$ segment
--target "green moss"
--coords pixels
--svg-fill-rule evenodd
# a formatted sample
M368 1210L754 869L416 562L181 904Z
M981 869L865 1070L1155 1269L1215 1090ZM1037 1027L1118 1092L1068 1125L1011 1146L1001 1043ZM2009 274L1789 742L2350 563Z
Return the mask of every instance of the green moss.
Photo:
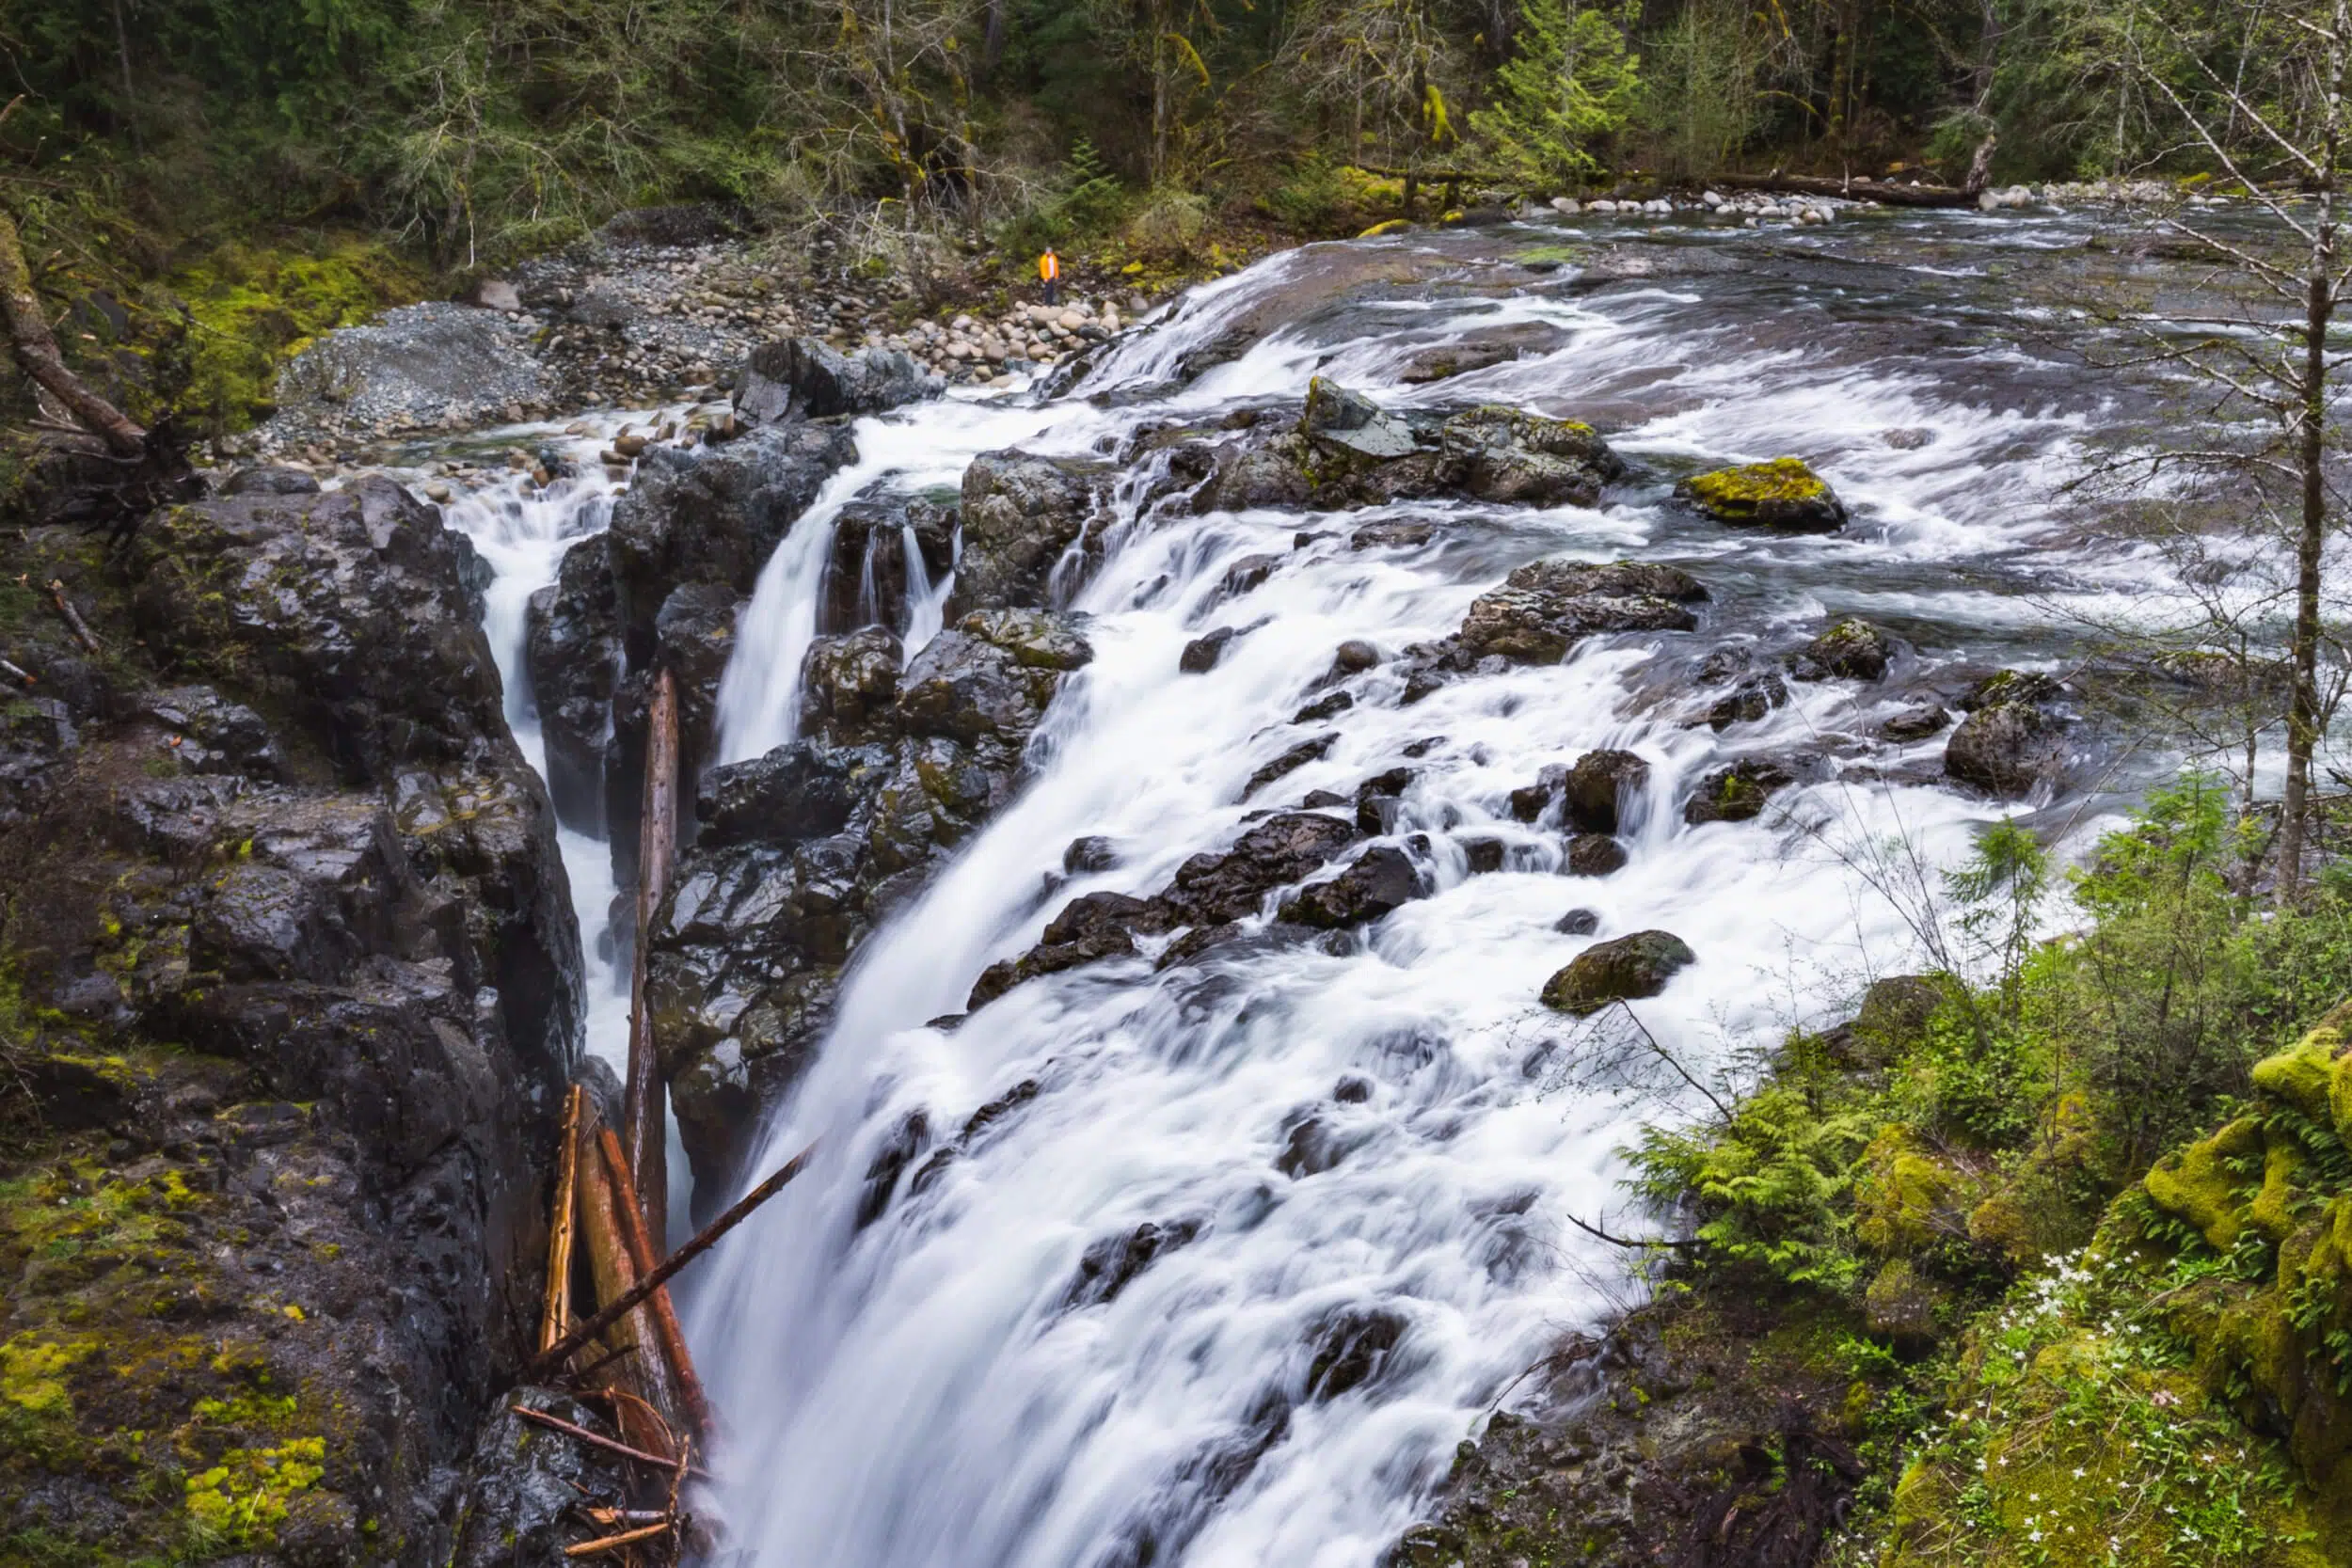
M1865 1246L1885 1257L1914 1253L1965 1233L1964 1217L1979 1196L1982 1183L1952 1161L1937 1155L1921 1144L1909 1127L1899 1123L1883 1127L1865 1152L1854 1184L1855 1235Z
M270 414L279 367L321 333L363 321L388 305L419 298L421 280L379 244L345 240L317 256L229 245L170 277L169 286L188 303L193 328L191 404L215 435L244 429Z
M1829 499L1830 488L1801 458L1784 457L1762 463L1735 467L1696 475L1682 482L1680 490L1711 515L1727 521L1756 521L1774 512L1784 512Z
M2247 1218L2248 1163L2265 1153L2261 1121L2249 1115L2235 1119L2213 1135L2160 1161L2143 1180L2148 1196L2162 1210L2185 1221L2218 1253L2231 1251Z
M2252 1080L2257 1089L2289 1104L2315 1122L2328 1122L2331 1112L2331 1083L2336 1053L2343 1042L2333 1028L2323 1027L2308 1033L2291 1048L2259 1061L2252 1069Z
M185 1479L185 1504L192 1534L208 1544L234 1548L266 1547L275 1541L277 1528L286 1517L293 1498L315 1486L324 1474L325 1439L316 1436L295 1438L275 1448L230 1449L216 1464Z

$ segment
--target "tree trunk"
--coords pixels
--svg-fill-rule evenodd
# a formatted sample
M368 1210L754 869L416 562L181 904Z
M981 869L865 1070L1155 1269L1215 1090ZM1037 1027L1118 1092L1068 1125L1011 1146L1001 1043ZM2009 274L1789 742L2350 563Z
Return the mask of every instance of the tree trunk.
M698 1440L706 1441L712 1427L710 1408L691 1356L668 1291L665 1287L655 1290L645 1305L669 1372L678 1393L682 1411ZM616 1214L639 1280L651 1274L662 1259L645 1229L642 1207L617 1138L606 1128L597 1142L614 1189Z
M660 1244L667 1244L666 1098L654 1041L648 992L648 952L654 921L666 888L675 844L678 763L678 718L675 676L665 668L658 673L649 713L636 901L636 939L633 946L630 1032L620 1138L644 1207L646 1227Z
M606 1332L607 1349L630 1353L607 1364L596 1375L597 1381L614 1394L615 1412L625 1438L633 1446L670 1459L676 1456L663 1423L676 1423L680 1411L651 1315L642 1304L619 1318ZM613 1188L591 1138L584 1138L576 1154L580 1232L587 1250L599 1302L608 1305L623 1298L638 1284L639 1275L622 1229ZM659 1419L648 1417L647 1405Z
M2319 642L2323 553L2327 522L2325 444L2328 396L2327 334L2333 309L2333 252L2331 221L2326 194L2315 230L2306 302L2304 360L2300 377L2301 420L2296 451L2302 492L2296 555L2296 611L2293 643L2294 686L2289 717L2279 884L2282 896L2293 897L2300 887L2312 760L2318 738L2319 712L2316 666Z
M64 363L33 285L15 224L9 214L0 211L0 308L16 356L27 374L119 455L136 458L147 453L147 433L82 382Z

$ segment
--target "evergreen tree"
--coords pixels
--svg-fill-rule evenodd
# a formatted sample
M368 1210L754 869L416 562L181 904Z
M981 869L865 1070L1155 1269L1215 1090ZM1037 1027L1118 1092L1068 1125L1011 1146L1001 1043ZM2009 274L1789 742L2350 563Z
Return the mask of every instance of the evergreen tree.
M1573 7L1572 0L1520 0L1521 23L1513 57L1497 71L1493 104L1472 116L1472 126L1502 162L1516 172L1544 180L1567 181L1588 177L1603 167L1594 149L1622 129L1635 107L1639 87L1639 60L1628 45L1627 31L1634 20L1632 10Z

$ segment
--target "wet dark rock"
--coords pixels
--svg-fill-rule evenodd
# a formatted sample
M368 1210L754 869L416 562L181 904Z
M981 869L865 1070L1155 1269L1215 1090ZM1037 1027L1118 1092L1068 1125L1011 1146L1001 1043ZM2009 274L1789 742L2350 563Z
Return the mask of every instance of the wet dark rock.
M1300 801L1300 810L1319 810L1327 808L1347 806L1351 804L1350 798L1338 792L1326 789L1317 789L1308 793Z
M1169 910L1172 924L1211 925L1256 913L1267 892L1301 879L1330 860L1356 836L1350 825L1317 813L1281 813L1255 824L1226 852L1196 854L1179 868L1169 888L1154 900Z
M1473 408L1445 421L1439 443L1452 464L1458 485L1472 498L1493 503L1590 506L1597 502L1603 484L1623 475L1626 466L1589 425L1534 415L1493 404Z
M1380 653L1375 645L1364 640L1350 640L1341 643L1335 653L1331 673L1336 675L1352 674L1374 668L1380 662Z
M1461 652L1471 658L1492 655L1521 663L1557 663L1576 643L1597 634L1635 631L1688 631L1698 624L1689 605L1706 600L1708 592L1693 578L1676 568L1625 562L1598 565L1557 560L1535 562L1513 570L1503 585L1474 601L1456 637Z
M1880 738L1899 744L1907 744L1925 739L1941 732L1951 724L1951 718L1940 702L1928 700L1907 707L1880 724L1875 732Z
M561 1392L525 1386L501 1397L498 1408L484 1423L473 1449L456 1511L459 1526L455 1547L447 1560L452 1568L565 1568L564 1547L580 1540L581 1505L626 1506L630 1497L623 1464L566 1435L524 1420L506 1407L517 1403L592 1430L609 1430L601 1413Z
M856 449L845 427L796 423L757 429L721 447L652 447L639 459L632 482L613 508L607 538L619 622L625 632L631 669L641 668L649 652L653 619L675 590L685 582L721 582L749 596L764 564L829 477L856 459Z
M682 776L697 775L715 746L717 692L734 648L739 612L745 601L728 584L687 583L674 591L657 614L655 625L656 665L672 672L677 691Z
M951 623L975 609L1043 608L1063 600L1082 582L1099 542L1112 472L1110 466L1095 460L1035 457L1014 450L979 454L964 472L961 496L962 550L946 612ZM1073 546L1079 546L1071 568L1061 566Z
M1505 864L1506 847L1503 840L1489 835L1460 840L1460 846L1465 855L1468 873L1471 875L1500 873Z
M1629 802L1646 786L1650 771L1648 763L1637 754L1620 750L1602 749L1584 753L1562 777L1561 787L1565 819L1587 833L1614 834L1629 816Z
M1744 759L1707 774L1683 810L1684 821L1692 827L1714 822L1742 822L1760 816L1771 796L1797 782L1795 773L1782 764L1769 759Z
M1394 521L1372 524L1354 531L1349 540L1351 549L1359 550L1375 548L1413 548L1427 545L1436 534L1435 524L1419 521Z
M532 594L527 606L525 665L546 747L548 790L564 824L578 831L603 832L603 756L613 693L624 667L624 652L607 535L601 531L571 546L563 559L555 581Z
M1295 745L1254 771L1246 784L1242 793L1242 799L1248 799L1267 784L1326 756L1338 740L1337 732L1330 732Z
M298 718L348 780L387 783L404 764L485 765L507 740L499 673L470 608L471 547L397 485L372 476L332 495L256 495L161 509L134 536L131 560L135 618L142 635L184 672Z
M1697 958L1691 948L1678 938L1661 930L1646 930L1596 944L1551 976L1543 989L1541 1001L1553 1009L1580 1016L1588 1015L1617 1002L1653 997L1662 992L1673 976Z
M1274 1161L1276 1170L1295 1180L1336 1169L1351 1152L1368 1141L1371 1133L1364 1128L1344 1129L1334 1126L1318 1116L1309 1116L1290 1127L1282 1148Z
M901 643L896 633L881 626L870 626L855 632L813 640L803 665L802 728L834 745L854 745L891 738L899 723ZM951 680L964 670L945 654L929 671L934 680ZM930 695L937 711L952 714L959 691L934 689ZM965 645L960 641L950 653L963 652Z
M920 1110L908 1114L892 1132L869 1162L854 1222L855 1227L863 1230L886 1212L901 1176L930 1146L929 1114Z
M861 499L845 506L835 520L834 541L820 591L819 632L845 632L875 624L899 629L907 624L914 576L909 566L919 566L919 580L928 587L953 569L957 512L919 497L886 500ZM907 547L910 529L914 534L914 553L911 562Z
M1230 568L1220 580L1216 597L1227 598L1244 594L1260 586L1284 564L1284 557L1272 554L1258 554L1243 558Z
M1572 837L1566 848L1566 867L1568 874L1577 876L1606 877L1621 869L1629 863L1629 855L1621 842L1606 833L1588 832Z
M734 396L735 408L745 420L768 424L797 417L821 418L879 413L900 405L939 396L946 389L944 381L925 371L905 352L873 347L848 356L813 339L797 337L755 347L747 357L743 378Z
M1104 836L1087 836L1073 840L1065 851L1062 860L1063 870L1073 875L1099 873L1116 868L1120 860L1115 841Z
M700 847L718 847L764 841L784 842L827 837L845 829L872 779L888 765L888 754L877 748L836 748L806 738L772 750L760 757L710 769L698 786L696 805Z
M191 686L168 689L154 694L144 706L147 715L172 732L174 756L180 766L196 772L231 774L260 781L279 778L284 759L266 721L248 706L227 700L210 687Z
M1305 1395L1312 1402L1325 1402L1376 1382L1405 1337L1408 1324L1402 1313L1387 1307L1357 1307L1337 1313L1316 1331Z
M1104 1238L1088 1247L1063 1300L1065 1311L1112 1301L1158 1259L1188 1243L1201 1232L1200 1221L1187 1219L1160 1224L1147 1221L1130 1232Z
M2069 753L2074 721L2059 705L2062 689L2049 677L2038 675L2011 676L2006 672L1963 698L1963 706L1969 710L1947 744L1944 766L1949 778L2001 797L2021 798L2061 774Z
M1279 917L1286 922L1321 928L1338 928L1374 921L1426 893L1424 880L1409 857L1391 846L1375 846L1335 878L1309 884L1282 904Z
M1341 1078L1334 1086L1332 1097L1335 1101L1344 1104L1364 1103L1371 1100L1374 1086L1369 1079L1356 1074L1350 1074Z
M314 475L304 470L283 467L262 466L240 469L221 487L221 494L228 497L264 495L287 496L319 494L323 486Z
M1071 618L1024 610L968 613L899 672L897 637L881 626L818 641L810 655L805 737L756 760L714 770L697 801L706 829L674 871L671 895L656 916L648 958L656 1039L695 1177L695 1205L706 1215L739 1179L764 1116L803 1074L831 1017L841 968L868 932L1016 791L1028 741L1065 675L1092 656Z
M1385 411L1366 396L1320 377L1311 381L1305 408L1295 427L1216 449L1210 455L1216 470L1195 494L1194 506L1202 511L1267 507L1338 510L1406 500L1460 497L1504 504L1592 504L1625 467L1590 427L1499 405L1480 405L1445 416Z
M1038 944L1017 958L999 961L981 973L967 1000L967 1010L977 1010L1020 983L1041 975L1058 973L1106 958L1135 955L1134 930L1149 927L1154 911L1147 901L1106 891L1089 894L1073 901L1047 926Z
M1334 691L1307 705L1292 717L1290 722L1295 725L1302 725L1323 721L1350 709L1356 705L1353 695L1345 691Z
M1819 681L1836 678L1869 682L1883 678L1898 649L1894 639L1879 627L1859 619L1846 617L1790 654L1788 661L1791 676L1798 681Z
M1597 912L1588 909L1571 910L1556 923L1552 928L1564 934L1578 936L1591 935L1598 929L1599 918Z
M1706 721L1710 728L1719 733L1735 723L1759 721L1774 709L1787 705L1789 695L1787 686L1778 674L1760 671L1741 677L1729 692L1716 700L1707 711Z
M1214 669L1219 661L1226 647L1238 634L1234 627L1221 626L1187 643L1180 656L1179 670L1188 673L1204 673Z

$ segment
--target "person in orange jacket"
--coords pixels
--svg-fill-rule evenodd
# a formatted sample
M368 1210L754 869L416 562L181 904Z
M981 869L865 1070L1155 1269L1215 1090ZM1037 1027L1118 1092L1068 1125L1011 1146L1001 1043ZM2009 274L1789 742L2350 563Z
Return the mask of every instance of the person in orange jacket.
M1057 304L1057 285L1059 271L1058 259L1050 245L1041 256L1038 262L1039 272L1042 283L1044 303L1050 306Z

